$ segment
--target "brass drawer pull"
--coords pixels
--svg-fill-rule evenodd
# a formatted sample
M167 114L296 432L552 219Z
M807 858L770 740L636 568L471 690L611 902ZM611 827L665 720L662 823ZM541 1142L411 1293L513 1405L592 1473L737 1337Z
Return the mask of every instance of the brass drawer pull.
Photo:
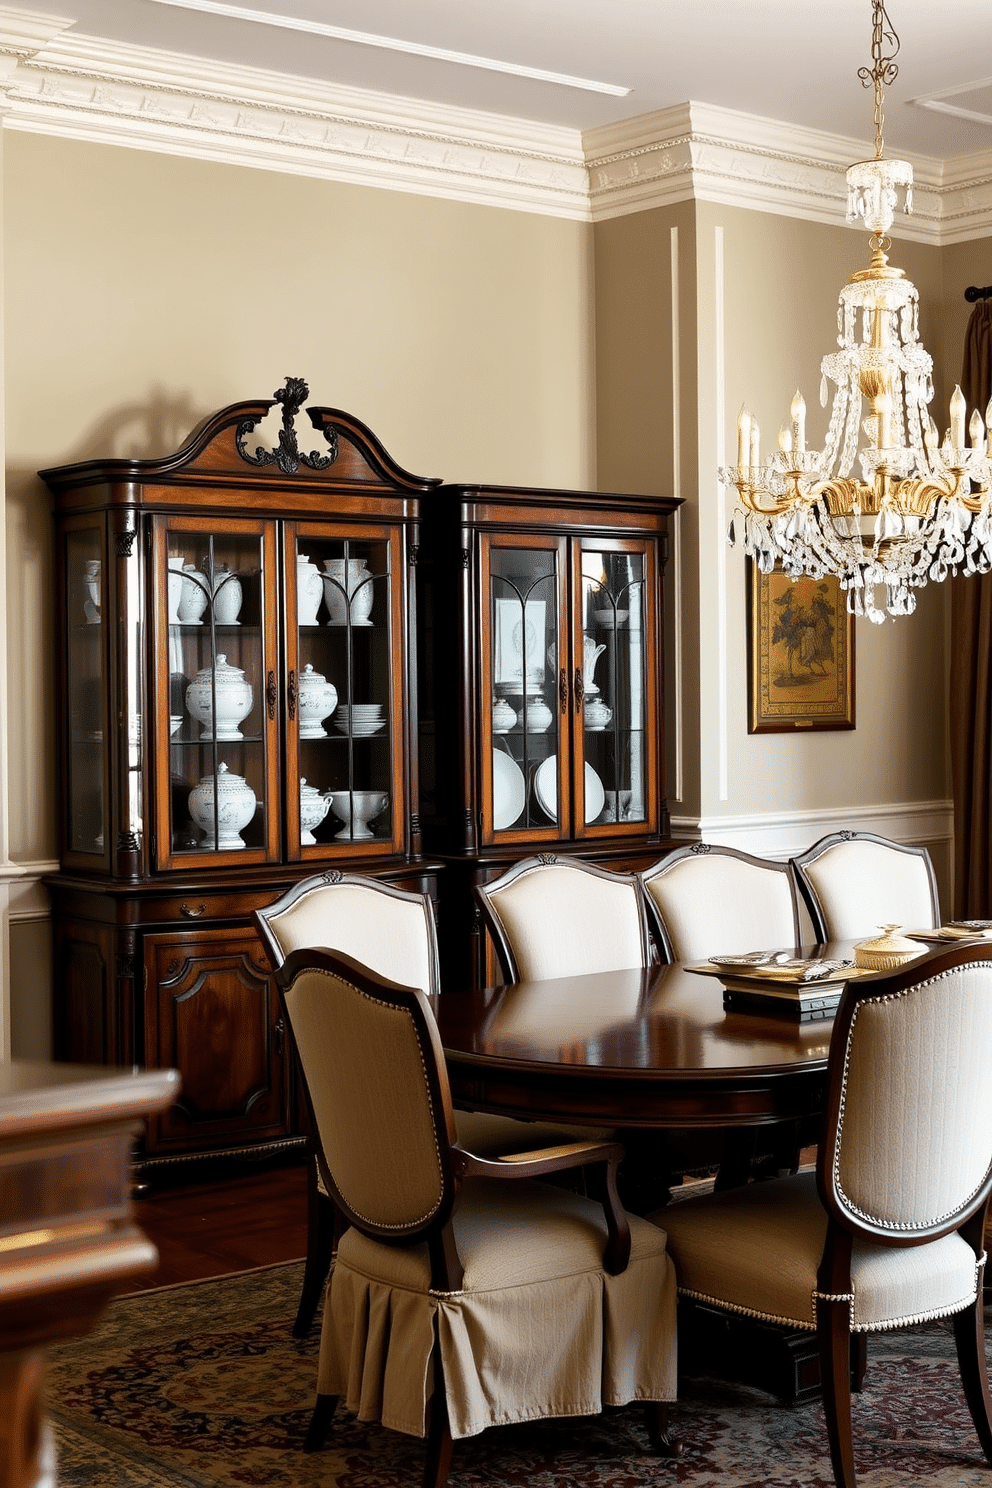
M206 906L203 902L195 907L185 902L180 905L180 914L184 917L194 919L201 917L206 912Z

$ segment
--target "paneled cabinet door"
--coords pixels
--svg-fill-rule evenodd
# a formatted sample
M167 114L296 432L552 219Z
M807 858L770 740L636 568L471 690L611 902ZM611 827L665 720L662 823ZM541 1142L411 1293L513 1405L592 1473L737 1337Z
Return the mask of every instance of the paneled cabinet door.
M146 935L144 943L145 997L145 1063L151 1067L179 1069L182 1080L181 1094L172 1108L149 1123L148 1148L152 1154L174 1149L185 1151L278 1138L289 1132L286 1039L277 993L258 939L250 929L205 929Z
M483 839L486 843L633 835L658 830L657 564L652 539L484 534L481 540L481 783Z
M571 703L577 726L574 768L576 837L631 836L659 830L659 736L660 732L657 567L653 541L589 536L572 543L573 686Z
M276 526L272 521L174 516L155 519L153 547L155 638L154 728L156 771L155 860L159 868L269 862L279 857L279 747Z
M284 530L284 584L286 596L287 852L290 860L347 856L351 860L403 852L407 814L406 733L409 704L406 689L403 564L401 538L396 526L286 522Z
M509 535L484 533L481 538L481 597L480 762L483 841L526 841L531 837L570 836L572 816L569 761L572 749L572 717L570 708L567 538L553 535Z

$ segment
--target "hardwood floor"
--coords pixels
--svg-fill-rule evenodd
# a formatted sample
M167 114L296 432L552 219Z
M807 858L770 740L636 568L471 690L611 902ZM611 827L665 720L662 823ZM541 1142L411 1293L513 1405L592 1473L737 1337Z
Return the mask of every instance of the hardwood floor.
M136 1279L127 1290L138 1291L303 1258L306 1252L307 1191L306 1168L303 1163L247 1169L243 1166L186 1182L181 1186L155 1187L134 1201L134 1219L159 1249L158 1271Z

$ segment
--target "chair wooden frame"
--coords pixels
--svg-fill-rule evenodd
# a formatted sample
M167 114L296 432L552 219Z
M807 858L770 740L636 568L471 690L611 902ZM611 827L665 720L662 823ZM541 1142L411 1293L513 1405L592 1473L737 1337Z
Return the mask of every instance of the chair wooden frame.
M934 926L913 928L935 928L940 925L939 895L932 860L925 848L899 843L875 834L843 830L823 837L803 853L791 858L790 863L798 888L810 916L817 941L822 943L831 939L825 913L816 889L808 874L808 866L842 843L857 842L871 843L887 849L921 859L928 875Z
M651 944L642 889L637 875L610 871L588 861L553 853L527 857L517 862L491 883L474 885L474 893L485 925L492 937L502 972L507 983L520 981L518 964L511 942L493 896L519 879L544 867L563 868L616 885L626 884L632 887L638 912L641 949L641 965L647 967L651 962Z
M442 1047L428 998L419 989L405 988L377 977L351 958L319 949L295 950L275 971L299 1065L304 1092L313 1119L313 1106L286 999L297 978L317 970L346 980L369 997L404 1012L410 1018L425 1073L441 1171L441 1197L427 1221L382 1226L354 1211L341 1193L318 1145L323 1180L345 1220L371 1238L397 1244L427 1242L432 1288L449 1293L460 1289L464 1275L451 1222L463 1179L476 1176L510 1182L541 1177L581 1167L592 1167L595 1197L602 1204L607 1230L603 1267L612 1275L626 1270L631 1250L630 1226L616 1190L616 1171L624 1150L617 1142L579 1141L515 1156L510 1162L477 1157L458 1143ZM433 1358L436 1374L428 1430L424 1488L444 1488L450 1467L452 1441L436 1334ZM678 1456L682 1448L667 1436L667 1403L646 1401L646 1416L651 1443L661 1455ZM318 1395L304 1445L307 1452L322 1446L337 1406L337 1397Z
M423 907L430 982L426 991L435 995L439 988L438 949L433 905L428 895L401 889L387 882L337 870L331 870L300 880L271 904L255 911L253 917L257 931L274 969L279 970L288 955L276 929L279 918L309 896L348 886ZM292 1337L306 1337L313 1323L341 1228L341 1220L332 1199L321 1191L318 1181L319 1157L315 1127L311 1116L307 1171L308 1188L306 1261L299 1305L292 1329Z
M734 859L758 870L784 875L790 889L793 919L793 944L798 947L801 937L799 903L796 880L788 862L770 860L727 847L704 843L694 843L674 849L653 865L638 875L642 885L650 929L663 962L669 963L686 958L677 955L661 911L649 888L650 882L676 868L679 864L711 855ZM741 946L740 950L757 949L761 947Z

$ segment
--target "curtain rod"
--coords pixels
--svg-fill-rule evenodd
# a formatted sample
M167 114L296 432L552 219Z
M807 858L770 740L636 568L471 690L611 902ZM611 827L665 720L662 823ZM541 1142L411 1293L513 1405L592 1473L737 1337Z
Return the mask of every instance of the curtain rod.
M980 300L992 299L992 286L987 286L982 288L971 286L964 291L964 297L968 303L974 303Z

